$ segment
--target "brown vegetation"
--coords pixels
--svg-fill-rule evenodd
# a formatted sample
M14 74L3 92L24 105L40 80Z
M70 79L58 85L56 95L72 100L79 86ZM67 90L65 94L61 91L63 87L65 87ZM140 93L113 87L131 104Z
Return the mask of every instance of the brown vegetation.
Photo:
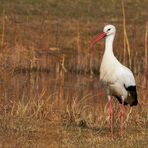
M6 1L1 1L0 10L0 147L96 147L147 147L148 121L148 112L147 105L148 91L147 82L148 84L147 39L148 28L147 19L147 0L143 0L143 4L138 0L119 1L115 0L110 1L84 0L73 1L67 0L59 1L61 0L21 0ZM108 23L113 24L117 27L117 35L114 46L114 51L119 61L130 67L134 73L137 83L139 100L142 108L135 107L128 121L125 121L125 133L123 139L119 135L119 118L120 106L115 99L114 103L115 120L114 118L115 136L114 142L111 140L109 134L108 119L107 100L103 90L99 83L99 68L104 47L104 42L100 43L95 49L91 49L90 42L93 36L102 31L103 26ZM129 111L129 107L126 107L126 117Z

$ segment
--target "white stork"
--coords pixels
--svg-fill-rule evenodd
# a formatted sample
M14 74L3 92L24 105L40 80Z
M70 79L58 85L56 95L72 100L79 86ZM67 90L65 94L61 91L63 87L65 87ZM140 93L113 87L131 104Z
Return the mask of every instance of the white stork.
M108 26L105 26L102 34L97 36L93 41L92 43L93 47L97 42L103 38L105 38L105 50L101 64L100 69L100 81L106 86L109 104L110 125L111 131L111 135L113 138L113 114L112 101L111 96L117 97L118 101L122 104L121 108L120 117L121 126L120 124L121 136L123 135L123 121L124 109L124 105L128 105L128 103L131 107L138 104L135 80L133 74L130 69L129 69L120 63L114 55L113 50L113 43L116 31L116 30L115 26L111 25L106 25Z

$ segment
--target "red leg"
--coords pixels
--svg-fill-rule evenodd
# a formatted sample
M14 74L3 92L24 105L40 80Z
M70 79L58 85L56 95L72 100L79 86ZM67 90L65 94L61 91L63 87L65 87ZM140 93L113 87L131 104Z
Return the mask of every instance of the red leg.
M120 128L121 136L123 136L124 124L124 99L122 95L122 103L120 115Z
M111 132L111 137L113 140L113 113L112 100L111 96L108 96L109 106L109 124Z

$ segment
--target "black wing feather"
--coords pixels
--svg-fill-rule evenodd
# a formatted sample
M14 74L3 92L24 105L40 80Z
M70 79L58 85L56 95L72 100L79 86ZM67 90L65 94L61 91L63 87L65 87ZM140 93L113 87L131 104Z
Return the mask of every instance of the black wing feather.
M130 86L126 88L125 86L124 86L128 93L128 95L126 99L125 97L124 104L124 105L128 105L129 104L131 106L136 106L138 104L137 93L136 86ZM122 105L122 101L121 96L119 97L120 96L115 96Z
M125 87L128 92L127 101L128 104L130 104L130 106L136 106L138 104L137 93L136 86L130 86L126 88L127 87Z

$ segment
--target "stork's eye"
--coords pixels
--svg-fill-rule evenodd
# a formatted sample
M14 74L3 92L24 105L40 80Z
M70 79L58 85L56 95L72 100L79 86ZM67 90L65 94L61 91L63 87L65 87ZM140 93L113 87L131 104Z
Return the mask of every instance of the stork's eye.
M112 29L110 28L106 31L110 31Z

